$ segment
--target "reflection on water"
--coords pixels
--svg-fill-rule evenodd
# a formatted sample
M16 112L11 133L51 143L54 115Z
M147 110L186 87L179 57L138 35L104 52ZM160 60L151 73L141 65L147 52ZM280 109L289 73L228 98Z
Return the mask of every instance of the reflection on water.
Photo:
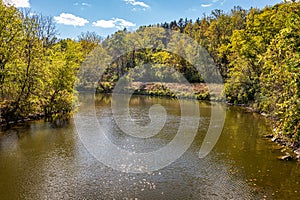
M19 126L5 132L0 139L0 199L113 199L135 199L256 199L294 199L298 197L300 177L299 163L278 161L275 157L281 154L276 145L266 140L263 136L270 131L265 120L257 114L247 113L238 108L232 107L227 107L226 120L223 132L217 144L211 153L203 159L198 159L198 152L210 121L210 103L200 103L200 126L194 142L187 152L173 164L159 171L149 174L128 174L115 171L101 164L89 154L78 138L72 121L68 126L61 128L52 128L51 124L40 121L30 123L25 126ZM168 115L167 123L162 131L154 137L147 140L143 140L130 137L121 132L111 118L110 101L110 95L99 95L95 102L98 119L100 123L105 123L109 130L111 140L116 144L130 150L139 151L151 151L166 145L176 134L180 117L180 107L177 101L172 99L136 96L131 99L131 115L136 122L142 124L149 124L148 111L149 107L154 104L161 104L166 108Z

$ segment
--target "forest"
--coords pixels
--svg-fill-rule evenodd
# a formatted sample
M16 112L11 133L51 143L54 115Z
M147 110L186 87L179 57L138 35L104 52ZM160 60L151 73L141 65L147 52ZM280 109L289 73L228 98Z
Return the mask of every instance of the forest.
M28 118L43 118L50 120L70 117L76 104L72 94L76 93L74 85L78 80L81 84L77 88L88 88L91 84L77 79L77 72L87 56L96 48L104 55L108 56L122 49L115 49L115 42L119 42L117 46L125 49L135 44L131 42L137 32L139 36L135 41L146 41L155 38L156 44L152 49L141 49L127 53L115 59L104 72L99 82L98 91L107 92L111 90L115 82L125 75L133 81L146 80L149 75L144 64L149 62L156 73L150 75L155 81L162 82L166 80L176 82L178 78L167 73L169 69L174 69L182 74L191 83L203 83L204 79L191 64L177 54L161 50L175 42L185 47L184 42L173 40L177 34L169 35L167 30L184 34L192 38L207 50L219 70L225 84L226 101L231 104L244 105L248 106L272 119L275 133L278 137L282 137L291 143L300 141L300 2L285 2L262 9L253 8L246 10L238 6L227 12L216 10L195 20L183 19L147 26L159 28L160 31L145 31L145 26L139 27L134 33L126 30L120 30L106 38L102 38L93 32L82 33L77 39L60 39L52 17L34 14L27 10L19 10L12 6L5 6L1 0L0 5L0 16L1 20L0 29L0 122L4 124ZM131 69L138 71L138 76L129 76ZM181 48L177 51L184 49L186 54L193 54L186 48Z

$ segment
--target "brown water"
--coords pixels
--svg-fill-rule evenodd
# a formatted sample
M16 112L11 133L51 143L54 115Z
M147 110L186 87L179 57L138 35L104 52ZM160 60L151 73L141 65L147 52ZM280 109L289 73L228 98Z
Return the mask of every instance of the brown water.
M265 139L264 135L270 133L270 128L265 119L255 113L247 113L240 108L232 107L227 107L226 120L222 134L217 144L209 155L202 160L197 155L210 120L211 105L207 103L200 103L201 118L198 133L193 143L186 153L171 165L156 172L145 174L129 174L116 171L98 162L85 148L79 139L72 120L68 126L60 128L54 128L51 124L39 121L17 126L5 132L1 132L0 143L0 199L139 199L299 199L300 163L279 161L276 157L283 154L277 145ZM111 124L112 139L116 144L126 146L130 149L132 145L143 150L150 150L165 145L173 138L180 119L180 109L177 101L171 99L140 96L133 97L131 101L131 114L141 123L148 120L147 113L149 106L158 103L164 106L168 113L168 121L161 133L151 139L152 143L142 140L140 146L137 140L127 137L119 130L111 120L110 103L110 96L101 95L96 98L97 115L100 122ZM82 106L86 106L83 102Z

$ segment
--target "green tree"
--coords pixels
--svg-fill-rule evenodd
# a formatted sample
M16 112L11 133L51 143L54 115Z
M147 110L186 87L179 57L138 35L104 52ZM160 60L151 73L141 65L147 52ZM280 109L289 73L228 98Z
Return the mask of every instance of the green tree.
M12 58L7 73L12 75L10 80L7 78L7 84L4 86L9 92L10 99L6 98L9 102L5 110L5 114L8 118L7 120L22 118L32 113L37 111L38 107L36 106L38 103L38 94L40 89L41 79L43 75L43 59L42 44L37 36L37 28L38 26L34 18L30 17L28 12L24 12L21 17L22 23L22 34L19 38L20 40L17 47L15 48L19 50L19 58L13 59Z
M268 49L263 58L264 64L263 71L261 77L261 83L262 90L260 107L262 111L269 113L278 120L276 124L277 135L278 134L284 135L295 141L300 141L300 61L300 34L299 36L300 28L300 15L295 13L286 14L287 19L286 26L287 28L282 29L276 37L272 41Z
M21 41L22 31L22 24L21 15L17 9L11 6L5 6L1 0L0 2L0 16L1 20L0 27L0 94L1 100L3 103L3 99L9 98L10 88L5 85L10 83L7 79L11 79L10 69L8 69L8 65L13 60L17 59L19 56L20 50L18 47Z
M49 58L50 64L48 64L46 70L47 70L45 80L44 79L43 101L42 108L43 106L43 111L48 119L52 120L55 119L67 119L72 112L74 105L73 98L74 92L75 94L74 85L76 80L77 72L80 66L84 59L81 44L70 39L66 39L61 41L55 45L49 51Z

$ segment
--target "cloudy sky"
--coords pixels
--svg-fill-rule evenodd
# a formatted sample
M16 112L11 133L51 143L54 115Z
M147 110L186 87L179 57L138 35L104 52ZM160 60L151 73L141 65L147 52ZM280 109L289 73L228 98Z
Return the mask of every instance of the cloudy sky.
M68 37L75 38L82 32L93 31L104 37L116 31L125 27L130 30L133 30L142 25L154 24L162 22L169 21L181 18L196 19L204 14L210 15L211 10L217 9L221 9L228 12L234 5L239 5L245 8L255 7L262 8L267 5L273 5L282 1L280 0L249 0L245 1L241 0L171 0L4 0L4 2L12 4L20 8L27 8L31 9L31 12L42 13L45 15L53 16L60 34L60 37L64 38Z

